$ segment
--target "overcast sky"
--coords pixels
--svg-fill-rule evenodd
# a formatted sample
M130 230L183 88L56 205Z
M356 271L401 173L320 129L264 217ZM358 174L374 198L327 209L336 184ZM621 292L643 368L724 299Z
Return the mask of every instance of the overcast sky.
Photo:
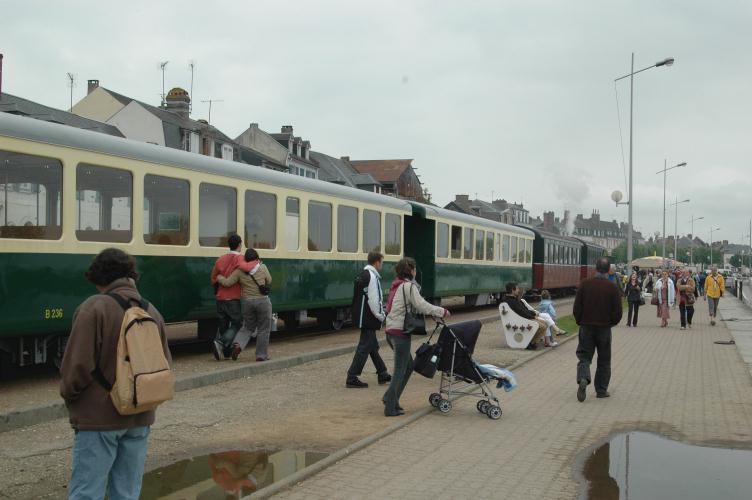
M523 202L534 216L548 209L586 214L597 208L603 219L627 220L627 208L609 201L612 190L626 191L629 138L629 79L617 83L621 125L620 134L614 78L628 73L632 50L637 70L670 56L677 59L672 68L653 68L635 77L634 136L634 224L646 237L661 229L663 183L659 171L666 157L670 165L685 161L689 166L668 173L667 200L690 198L691 202L679 206L679 233L688 233L690 215L706 217L695 224L695 234L708 241L710 224L722 227L713 237L739 242L748 232L752 211L750 165L752 157L752 56L752 3L747 0L517 1L233 1L125 2L0 0L0 52L4 53L3 91L67 110L69 101L66 72L75 74L74 103L86 94L86 79L99 79L102 86L158 106L162 79L158 63L167 59L166 88L190 86L189 60L196 63L193 118L206 118L208 107L202 100L223 99L212 107L212 123L233 138L254 121L271 133L288 123L319 152L356 159L411 158L436 204L445 205L458 193ZM667 234L673 234L675 212L669 207Z

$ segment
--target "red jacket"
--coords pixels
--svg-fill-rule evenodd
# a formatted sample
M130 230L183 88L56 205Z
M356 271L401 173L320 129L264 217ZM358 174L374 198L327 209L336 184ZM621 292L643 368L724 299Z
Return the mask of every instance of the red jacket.
M238 266L244 260L243 256L239 252L231 251L217 259L211 274L211 284L214 285L217 283L217 276L221 275L228 278ZM215 295L217 300L239 300L241 297L241 292L240 283L234 285L229 287L218 286L217 291Z

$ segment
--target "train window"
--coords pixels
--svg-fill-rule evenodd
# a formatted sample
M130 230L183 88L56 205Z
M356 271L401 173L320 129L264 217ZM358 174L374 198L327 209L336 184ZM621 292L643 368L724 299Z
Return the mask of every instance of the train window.
M448 224L442 223L437 223L437 242L436 253L437 257L441 258L445 258L449 256L449 228Z
M370 210L363 210L363 252L381 251L381 212Z
M518 239L516 236L512 236L511 239L510 251L511 257L511 262L517 262L517 247Z
M199 187L199 242L200 246L219 247L226 247L229 236L237 231L237 192L235 188L207 183L201 183Z
M563 245L557 245L558 249L558 253L557 262L559 264L564 264L564 249Z
M504 235L503 238L502 247L502 251L503 261L506 262L510 262L510 236L508 235Z
M277 196L274 194L250 190L246 190L245 195L245 243L247 247L258 249L272 249L276 247Z
M287 197L286 202L286 215L285 222L286 244L288 250L295 251L299 250L299 237L300 229L299 225L300 217L300 199L293 197Z
M338 207L337 214L338 218L337 225L337 237L338 241L337 246L339 252L357 252L358 248L358 209L354 207L342 205Z
M473 229L469 228L464 228L464 236L463 259L473 259L474 239L474 233Z
M494 258L494 232L488 232L486 238L486 260L492 261Z
M544 255L543 262L546 263L548 262L549 256L549 252L550 244L548 243L544 243Z
M129 171L107 167L84 164L78 164L76 170L76 205L75 209L76 229L76 236L79 241L122 242L130 242L132 238L132 216L133 184L132 175Z
M527 263L531 263L532 261L532 240L526 239L525 240L525 262Z
M147 174L144 178L144 210L143 217L144 225L143 232L144 242L148 244L173 245L188 245L190 238L190 183L186 180Z
M451 258L461 258L462 240L462 228L458 226L451 226Z
M496 233L495 246L495 253L496 261L501 261L501 241L502 237L500 233Z
M332 208L331 204L314 201L309 201L308 208L308 249L312 251L319 251L328 252L332 250Z
M59 239L62 234L61 218L62 196L62 165L60 161L44 157L4 151L0 151L0 238L39 239Z
M402 218L400 215L392 214L386 214L385 223L385 253L392 255L399 255L401 251L402 222Z
M525 242L524 238L519 238L518 245L518 257L517 262L522 263L526 262L525 259Z
M484 260L484 249L485 231L481 230L476 230L475 235L476 240L475 243L475 255L477 260Z

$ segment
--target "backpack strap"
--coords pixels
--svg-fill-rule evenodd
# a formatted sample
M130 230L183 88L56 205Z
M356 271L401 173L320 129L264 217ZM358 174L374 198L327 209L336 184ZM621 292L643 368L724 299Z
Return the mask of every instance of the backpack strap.
M143 297L139 300L133 299L128 299L116 293L111 292L106 294L108 296L112 298L126 311L132 307L133 307L131 300L138 303L143 310L148 312L149 302L145 299Z

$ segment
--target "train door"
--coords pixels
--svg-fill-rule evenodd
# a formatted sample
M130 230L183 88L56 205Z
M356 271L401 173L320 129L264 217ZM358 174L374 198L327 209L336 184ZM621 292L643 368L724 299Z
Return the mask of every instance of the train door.
M404 231L405 239L405 256L415 258L417 265L417 272L416 279L420 283L422 296L432 300L435 296L435 246L436 236L435 221L414 215L405 217Z

